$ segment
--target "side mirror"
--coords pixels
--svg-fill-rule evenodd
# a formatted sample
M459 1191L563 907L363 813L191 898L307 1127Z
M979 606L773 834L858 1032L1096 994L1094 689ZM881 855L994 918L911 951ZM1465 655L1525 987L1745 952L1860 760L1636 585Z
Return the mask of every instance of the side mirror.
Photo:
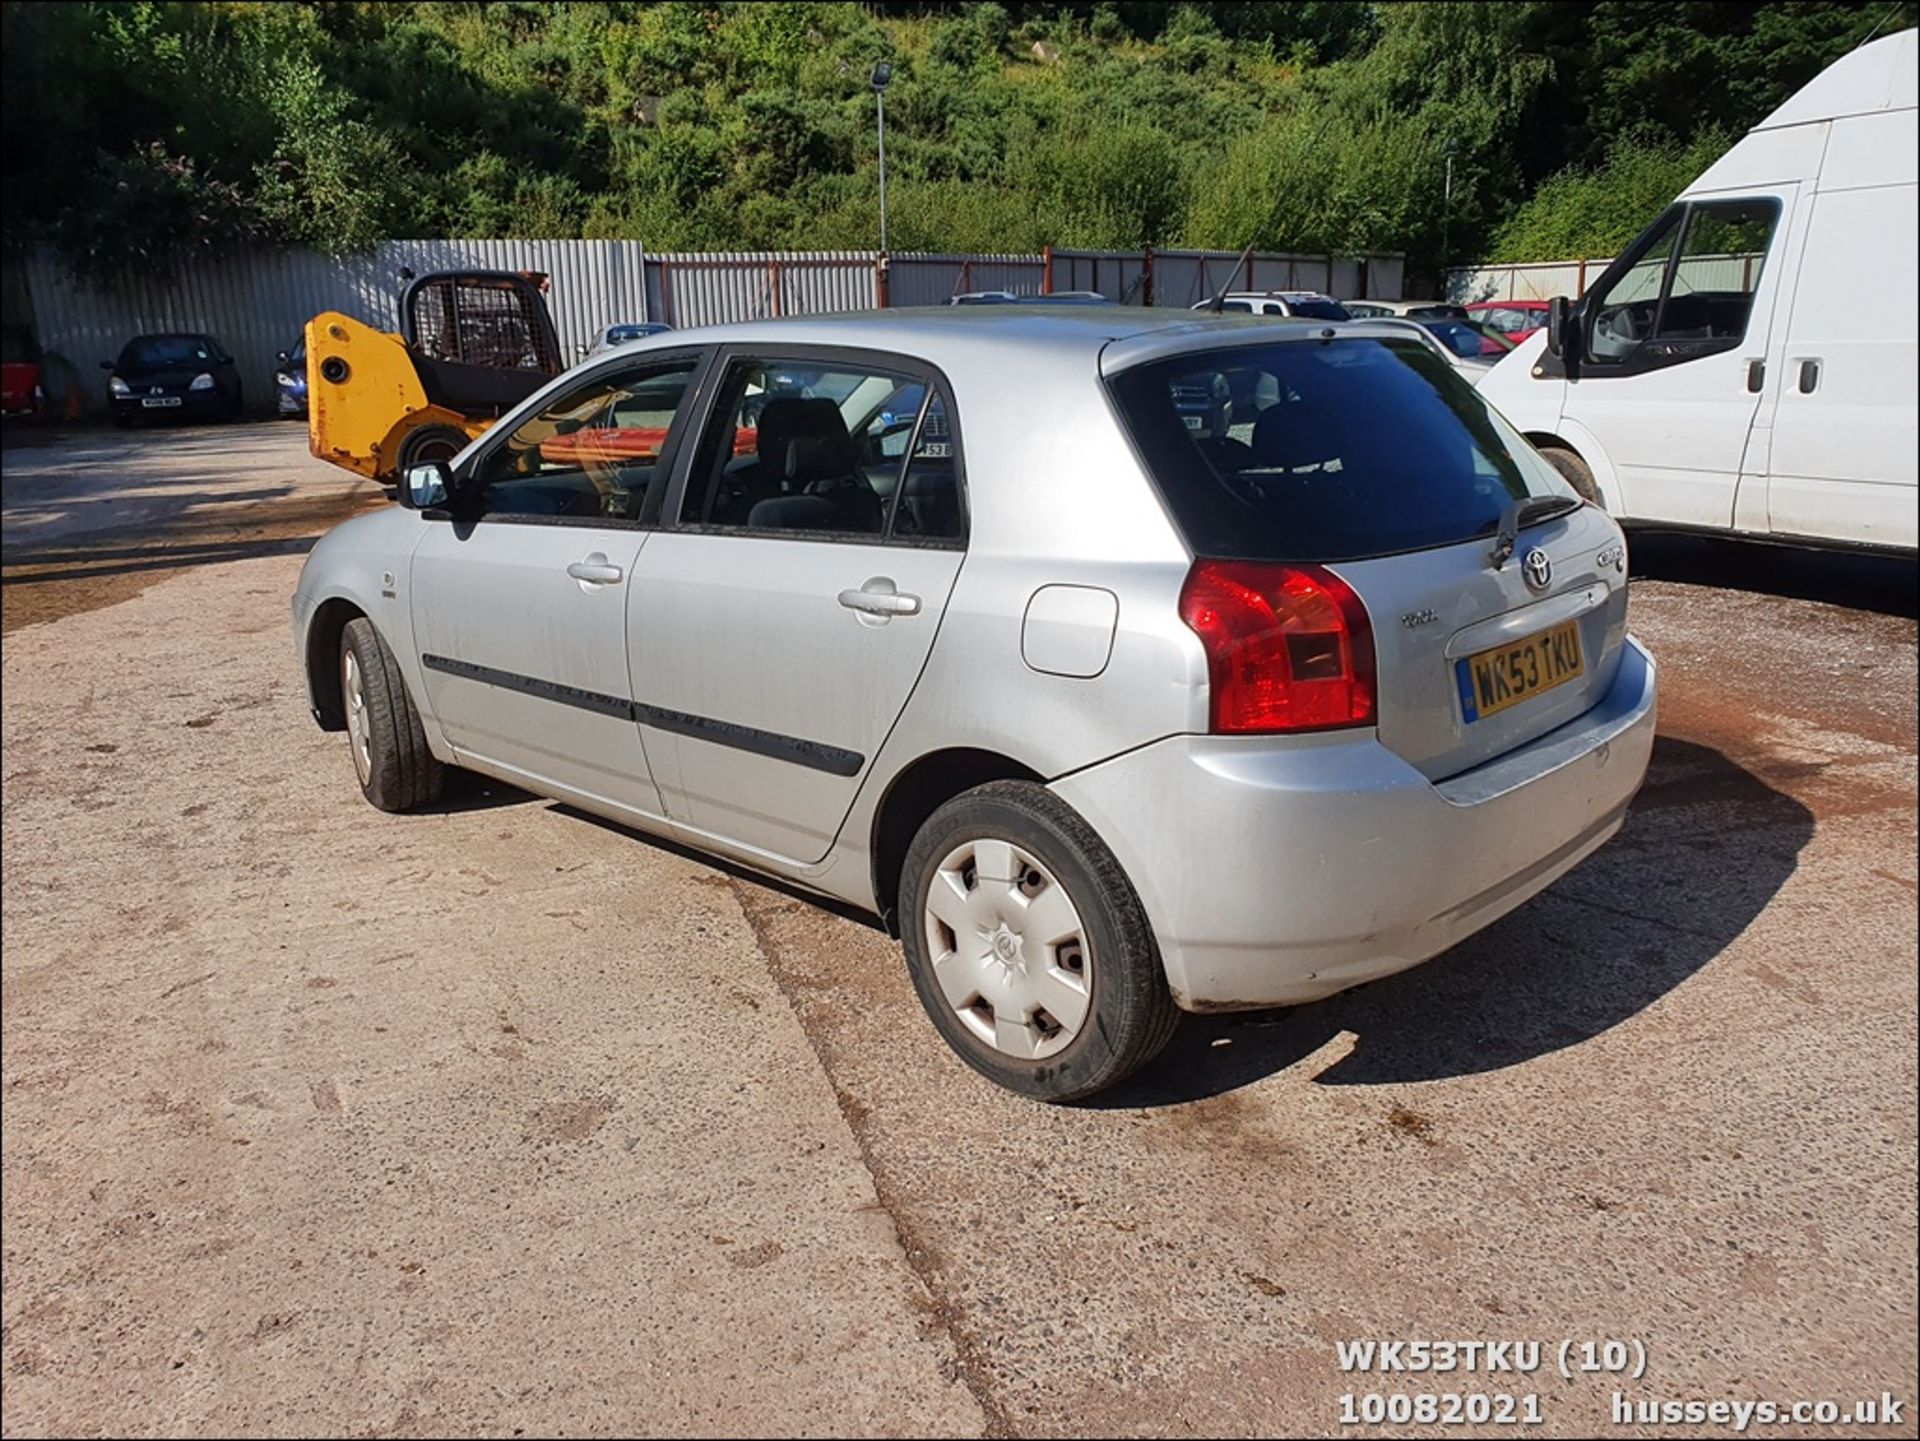
M102 360L98 363L103 371L111 372L115 367L115 362L108 360Z
M446 503L452 487L451 472L445 462L431 461L408 468L398 495L401 504L407 508L422 510L437 508Z
M1564 356L1565 350L1569 312L1569 302L1566 296L1554 296L1549 300L1547 331L1548 329L1547 348L1554 356Z
M284 366L290 364L291 357L289 351L281 350L276 353L276 361L279 365Z

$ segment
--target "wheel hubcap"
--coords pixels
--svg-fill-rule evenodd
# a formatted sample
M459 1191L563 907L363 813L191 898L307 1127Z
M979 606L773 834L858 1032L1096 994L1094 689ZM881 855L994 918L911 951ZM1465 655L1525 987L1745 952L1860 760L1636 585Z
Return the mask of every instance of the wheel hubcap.
M1090 948L1079 913L1063 885L1037 858L1004 841L984 837L962 843L945 856L933 877L922 918L926 945L942 996L963 1024L984 1043L1009 1056L1035 1060L1055 1054L1073 1042L1087 1021L1093 980Z
M371 775L370 733L360 669L356 655L349 649L343 656L343 692L351 753L358 778L363 786L369 782Z

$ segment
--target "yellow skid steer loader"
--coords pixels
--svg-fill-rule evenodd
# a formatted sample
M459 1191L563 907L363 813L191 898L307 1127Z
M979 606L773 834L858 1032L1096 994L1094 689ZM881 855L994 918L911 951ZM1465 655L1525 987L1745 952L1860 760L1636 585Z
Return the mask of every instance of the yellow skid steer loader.
M394 488L409 468L431 460L448 460L501 416L562 370L559 345L543 293L545 276L495 271L444 271L413 278L400 298L401 333L384 332L340 312L319 313L305 327L310 450L314 456Z

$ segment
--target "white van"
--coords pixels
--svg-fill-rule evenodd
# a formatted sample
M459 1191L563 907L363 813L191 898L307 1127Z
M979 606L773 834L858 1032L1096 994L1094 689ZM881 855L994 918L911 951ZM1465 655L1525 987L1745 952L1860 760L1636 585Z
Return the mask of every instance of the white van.
M1580 489L1623 521L1835 545L1916 549L1916 414L1917 214L1916 30L1865 45L1823 71L1698 178L1605 272L1576 305L1554 301L1555 322L1500 362L1478 387Z

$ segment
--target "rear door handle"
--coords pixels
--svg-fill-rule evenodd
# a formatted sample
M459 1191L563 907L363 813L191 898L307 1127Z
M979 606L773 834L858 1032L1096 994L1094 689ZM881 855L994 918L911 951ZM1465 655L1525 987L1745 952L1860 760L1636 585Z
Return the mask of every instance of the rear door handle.
M596 552L582 560L567 565L567 575L586 584L601 585L616 584L622 580L624 573L622 568L609 562L604 554Z
M922 606L919 596L898 592L890 578L876 577L868 581L862 588L842 590L837 597L841 606L866 615L884 618L916 615Z
M1798 389L1801 394L1811 394L1818 388L1821 371L1821 361L1817 358L1804 358L1799 361Z

